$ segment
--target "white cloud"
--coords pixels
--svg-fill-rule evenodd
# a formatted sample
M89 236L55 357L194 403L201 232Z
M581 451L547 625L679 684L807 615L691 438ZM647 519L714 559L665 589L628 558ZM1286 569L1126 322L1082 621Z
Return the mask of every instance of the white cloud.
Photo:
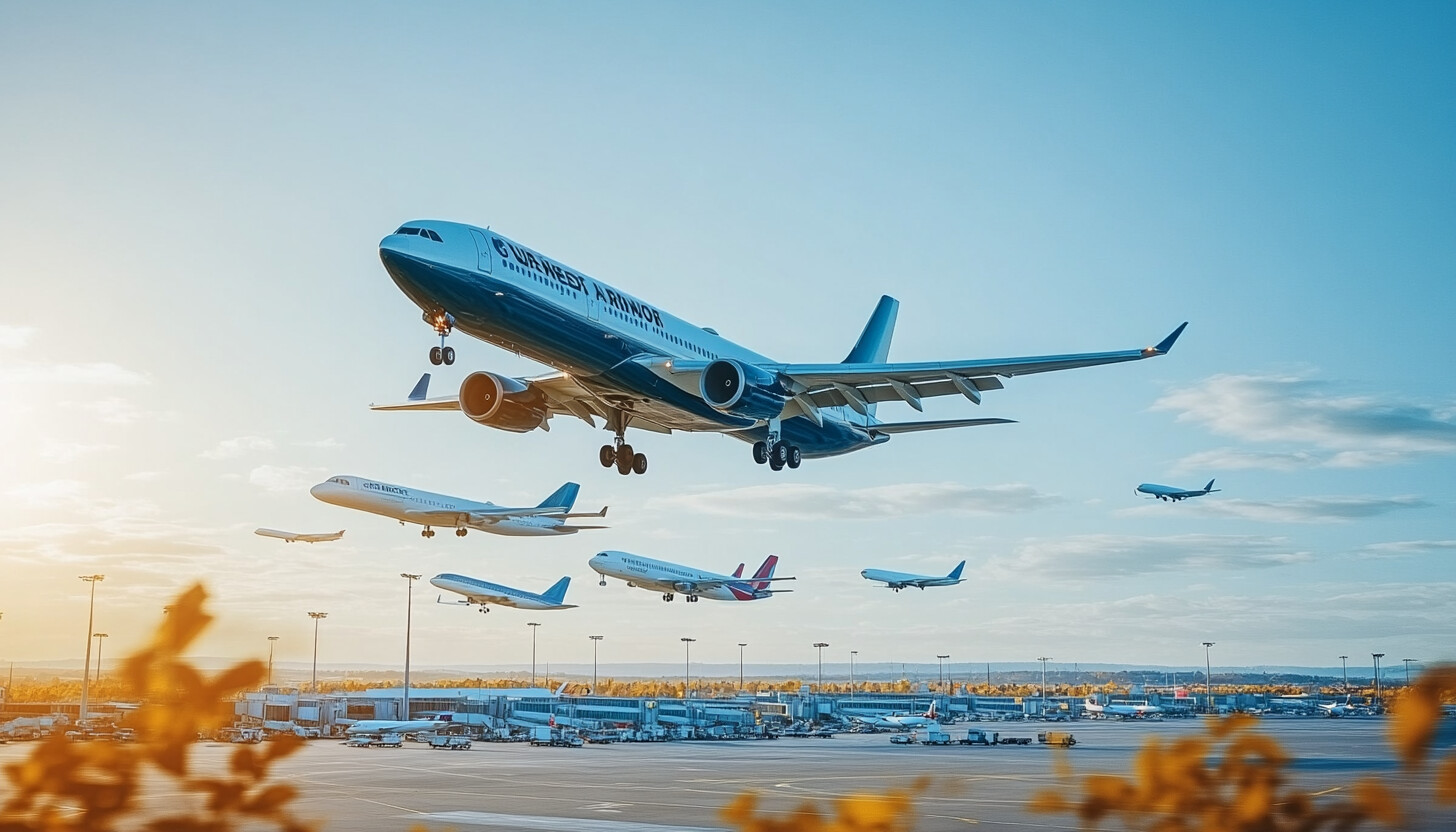
M1396 557L1431 553L1456 551L1456 540L1415 540L1411 541L1398 541L1370 544L1355 551L1358 556L1371 558Z
M1326 497L1305 497L1279 501L1258 501L1235 498L1210 500L1205 498L1182 504L1175 508L1159 503L1122 510L1119 514L1131 516L1165 515L1171 511L1198 517L1229 518L1267 522L1290 523L1320 523L1341 522L1378 516L1399 510L1429 508L1434 504L1415 496L1380 497L1330 496Z
M261 465L249 472L248 480L251 484L272 492L292 492L304 490L317 482L324 469L295 466L283 466Z
M39 449L38 455L44 460L57 464L68 464L94 454L110 450L115 450L116 446L107 444L63 443L48 442Z
M1225 375L1215 375L1191 387L1168 392L1153 405L1153 409L1176 412L1178 421L1204 425L1213 433L1253 442L1311 445L1325 453L1294 450L1266 454L1224 450L1203 452L1181 461L1180 468L1212 467L1211 462L1226 461L1238 467L1262 467L1284 470L1295 467L1364 467L1405 462L1425 453L1456 453L1456 408L1396 400L1390 396L1346 395L1335 392L1327 382L1292 376Z
M811 484L781 483L651 499L647 507L674 510L690 510L708 514L796 519L879 519L925 513L959 512L983 514L998 514L1032 510L1061 502L1061 497L1042 493L1022 483L977 488L955 483L908 483L853 489L844 489Z
M987 567L1000 574L1071 578L1124 577L1153 572L1258 569L1312 561L1311 553L1295 550L1285 538L1194 534L1160 537L1145 537L1102 534L1088 534L1053 540L1032 539L1021 544L1012 555L992 559Z
M162 473L157 471L139 471L124 476L123 479L136 482L150 482L158 480L162 477Z
M30 339L36 331L33 327L10 325L0 325L0 349L20 349L27 345Z
M201 457L211 460L224 460L238 458L252 452L273 450L276 446L273 441L265 437L250 435L220 441L213 449L200 453Z
M46 482L28 484L11 487L4 492L5 496L23 507L33 509L43 509L74 505L82 501L87 489L85 484L77 480L59 479Z
M1264 452L1246 451L1230 448L1220 448L1195 453L1185 457L1176 464L1176 469L1181 472L1223 471L1253 469L1288 471L1316 466L1324 462L1325 458L1319 455L1303 451L1277 452Z
M309 441L297 441L293 443L296 446L301 447L323 449L339 449L345 447L345 445L332 437L327 437L322 439Z
M120 397L108 397L81 403L81 407L96 414L101 421L109 424L128 425L146 419L160 418L161 419L172 418L174 414L163 411L144 411L128 400Z

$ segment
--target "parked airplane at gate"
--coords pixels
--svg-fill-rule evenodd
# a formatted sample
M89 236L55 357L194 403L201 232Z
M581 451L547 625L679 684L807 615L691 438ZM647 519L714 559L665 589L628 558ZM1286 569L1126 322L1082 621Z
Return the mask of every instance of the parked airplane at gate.
M265 528L259 528L254 531L256 535L284 540L286 542L305 542L309 543L335 541L341 538L345 534L345 529L334 533L295 533Z
M920 714L898 713L875 717L857 717L851 716L851 719L877 728L908 729L938 724L936 700L932 700L928 710Z
M1177 502L1189 498L1202 496L1221 490L1212 488L1215 480L1211 479L1202 489L1186 490L1168 486L1149 483L1140 484L1134 491L1153 496L1160 500Z
M466 378L455 395L427 398L428 373L404 403L373 406L377 410L460 410L478 424L518 433L548 428L551 416L571 415L595 427L599 417L615 435L614 443L600 448L599 461L623 474L646 472L648 458L625 441L625 430L722 432L752 444L753 460L777 470L799 467L802 459L834 456L880 444L899 433L1007 423L998 418L879 422L874 411L878 402L901 401L920 411L922 398L958 394L979 405L984 391L1002 389L1002 379L1020 375L1139 360L1167 354L1187 323L1154 346L1122 351L1030 357L901 363L887 361L899 303L883 296L855 345L841 363L779 363L539 254L488 229L442 221L412 221L385 237L378 248L383 267L442 339L429 353L433 364L453 364L455 351L444 340L455 329L555 368L558 372L522 379L479 370Z
M927 587L952 586L965 581L960 576L966 563L963 559L947 576L929 576L875 569L866 569L861 572L862 577L868 580L886 583L886 587L896 591L908 587L917 587L923 590Z
M1351 695L1348 695L1343 703L1324 703L1318 704L1318 708L1322 710L1324 716L1331 718L1339 718L1353 713L1358 709L1351 702Z
M578 605L563 604L564 597L570 582L570 576L564 577L540 594L533 593L457 574L444 573L430 579L430 583L439 588L465 596L465 600L446 602L437 598L437 603L465 605L479 604L481 613L489 612L489 604L532 610L557 610L574 608Z
M770 554L751 578L741 578L743 565L732 575L723 575L620 551L604 551L589 559L590 567L602 576L599 584L604 587L608 576L626 581L628 586L661 592L664 601L673 601L676 592L683 594L687 602L695 602L700 598L729 601L752 601L768 598L775 594L793 591L770 589L771 582L796 579L792 577L773 577L779 558Z
M1087 697L1084 702L1084 709L1093 717L1139 718L1161 713L1162 707L1145 703L1130 704L1122 703L1109 703L1105 705L1099 704L1094 697Z
M576 514L570 513L580 486L569 481L536 507L510 508L414 489L348 475L340 475L314 486L309 492L323 502L372 513L423 526L422 537L434 537L434 526L454 528L457 536L464 537L469 529L510 536L537 536L571 534L581 530L607 528L599 525L568 525L565 521L572 519L606 517L606 506L596 513Z

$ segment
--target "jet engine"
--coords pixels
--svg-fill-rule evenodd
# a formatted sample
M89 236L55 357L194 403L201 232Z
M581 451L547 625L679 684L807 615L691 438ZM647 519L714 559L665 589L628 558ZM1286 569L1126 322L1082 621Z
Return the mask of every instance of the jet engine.
M751 364L746 364L730 359L718 359L709 364L701 374L699 384L701 397L714 408L722 412L737 416L756 419L768 419L780 416L789 398L789 394L780 383L776 375Z
M674 589L677 593L685 595L693 595L697 588L696 584L692 582L680 581L673 584Z
M548 408L545 398L540 392L521 380L482 371L471 374L465 379L459 391L459 405L466 416L477 423L510 432L523 433L543 427L548 416Z

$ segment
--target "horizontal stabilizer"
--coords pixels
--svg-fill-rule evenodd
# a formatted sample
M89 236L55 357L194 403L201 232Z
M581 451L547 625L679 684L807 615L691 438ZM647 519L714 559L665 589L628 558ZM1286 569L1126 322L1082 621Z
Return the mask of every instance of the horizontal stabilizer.
M1015 423L1015 420L996 418L983 418L981 419L959 419L877 424L868 426L868 430L873 433L896 434L952 428Z

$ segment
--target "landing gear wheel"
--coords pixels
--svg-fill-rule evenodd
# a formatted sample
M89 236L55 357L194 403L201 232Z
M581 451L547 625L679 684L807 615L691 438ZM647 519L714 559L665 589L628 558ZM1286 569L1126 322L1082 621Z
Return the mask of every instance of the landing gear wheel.
M454 348L446 345L442 350L442 360L445 365L454 365L456 355Z
M599 452L599 460L603 468L610 468L616 463L616 452L612 445L603 445Z
M606 587L607 583L603 577L599 582L599 586Z
M799 468L802 461L802 454L800 449L796 446L789 446L787 454L786 462L789 468L794 469Z
M788 447L785 442L780 441L775 443L770 450L770 462L775 470L781 470L786 463L788 458Z
M671 602L674 597L672 593L663 593L663 600L666 602Z
M622 475L628 475L632 472L634 461L634 453L630 444L623 444L616 450L616 464L618 472Z
M421 531L421 536L425 538L432 538L435 534L433 530L427 528Z
M433 365L440 365L443 361L443 349L439 346L430 348L429 356L430 360Z
M756 464L765 464L768 460L769 455L767 443L762 441L756 441L752 447L752 455Z
M633 457L631 470L635 473L640 475L646 473L648 462L646 455L641 453L635 453Z
M774 471L780 471L784 468L784 463L779 461L779 459L771 456L768 462L769 467Z
M458 528L454 531L457 537L465 537L467 533L467 528Z

